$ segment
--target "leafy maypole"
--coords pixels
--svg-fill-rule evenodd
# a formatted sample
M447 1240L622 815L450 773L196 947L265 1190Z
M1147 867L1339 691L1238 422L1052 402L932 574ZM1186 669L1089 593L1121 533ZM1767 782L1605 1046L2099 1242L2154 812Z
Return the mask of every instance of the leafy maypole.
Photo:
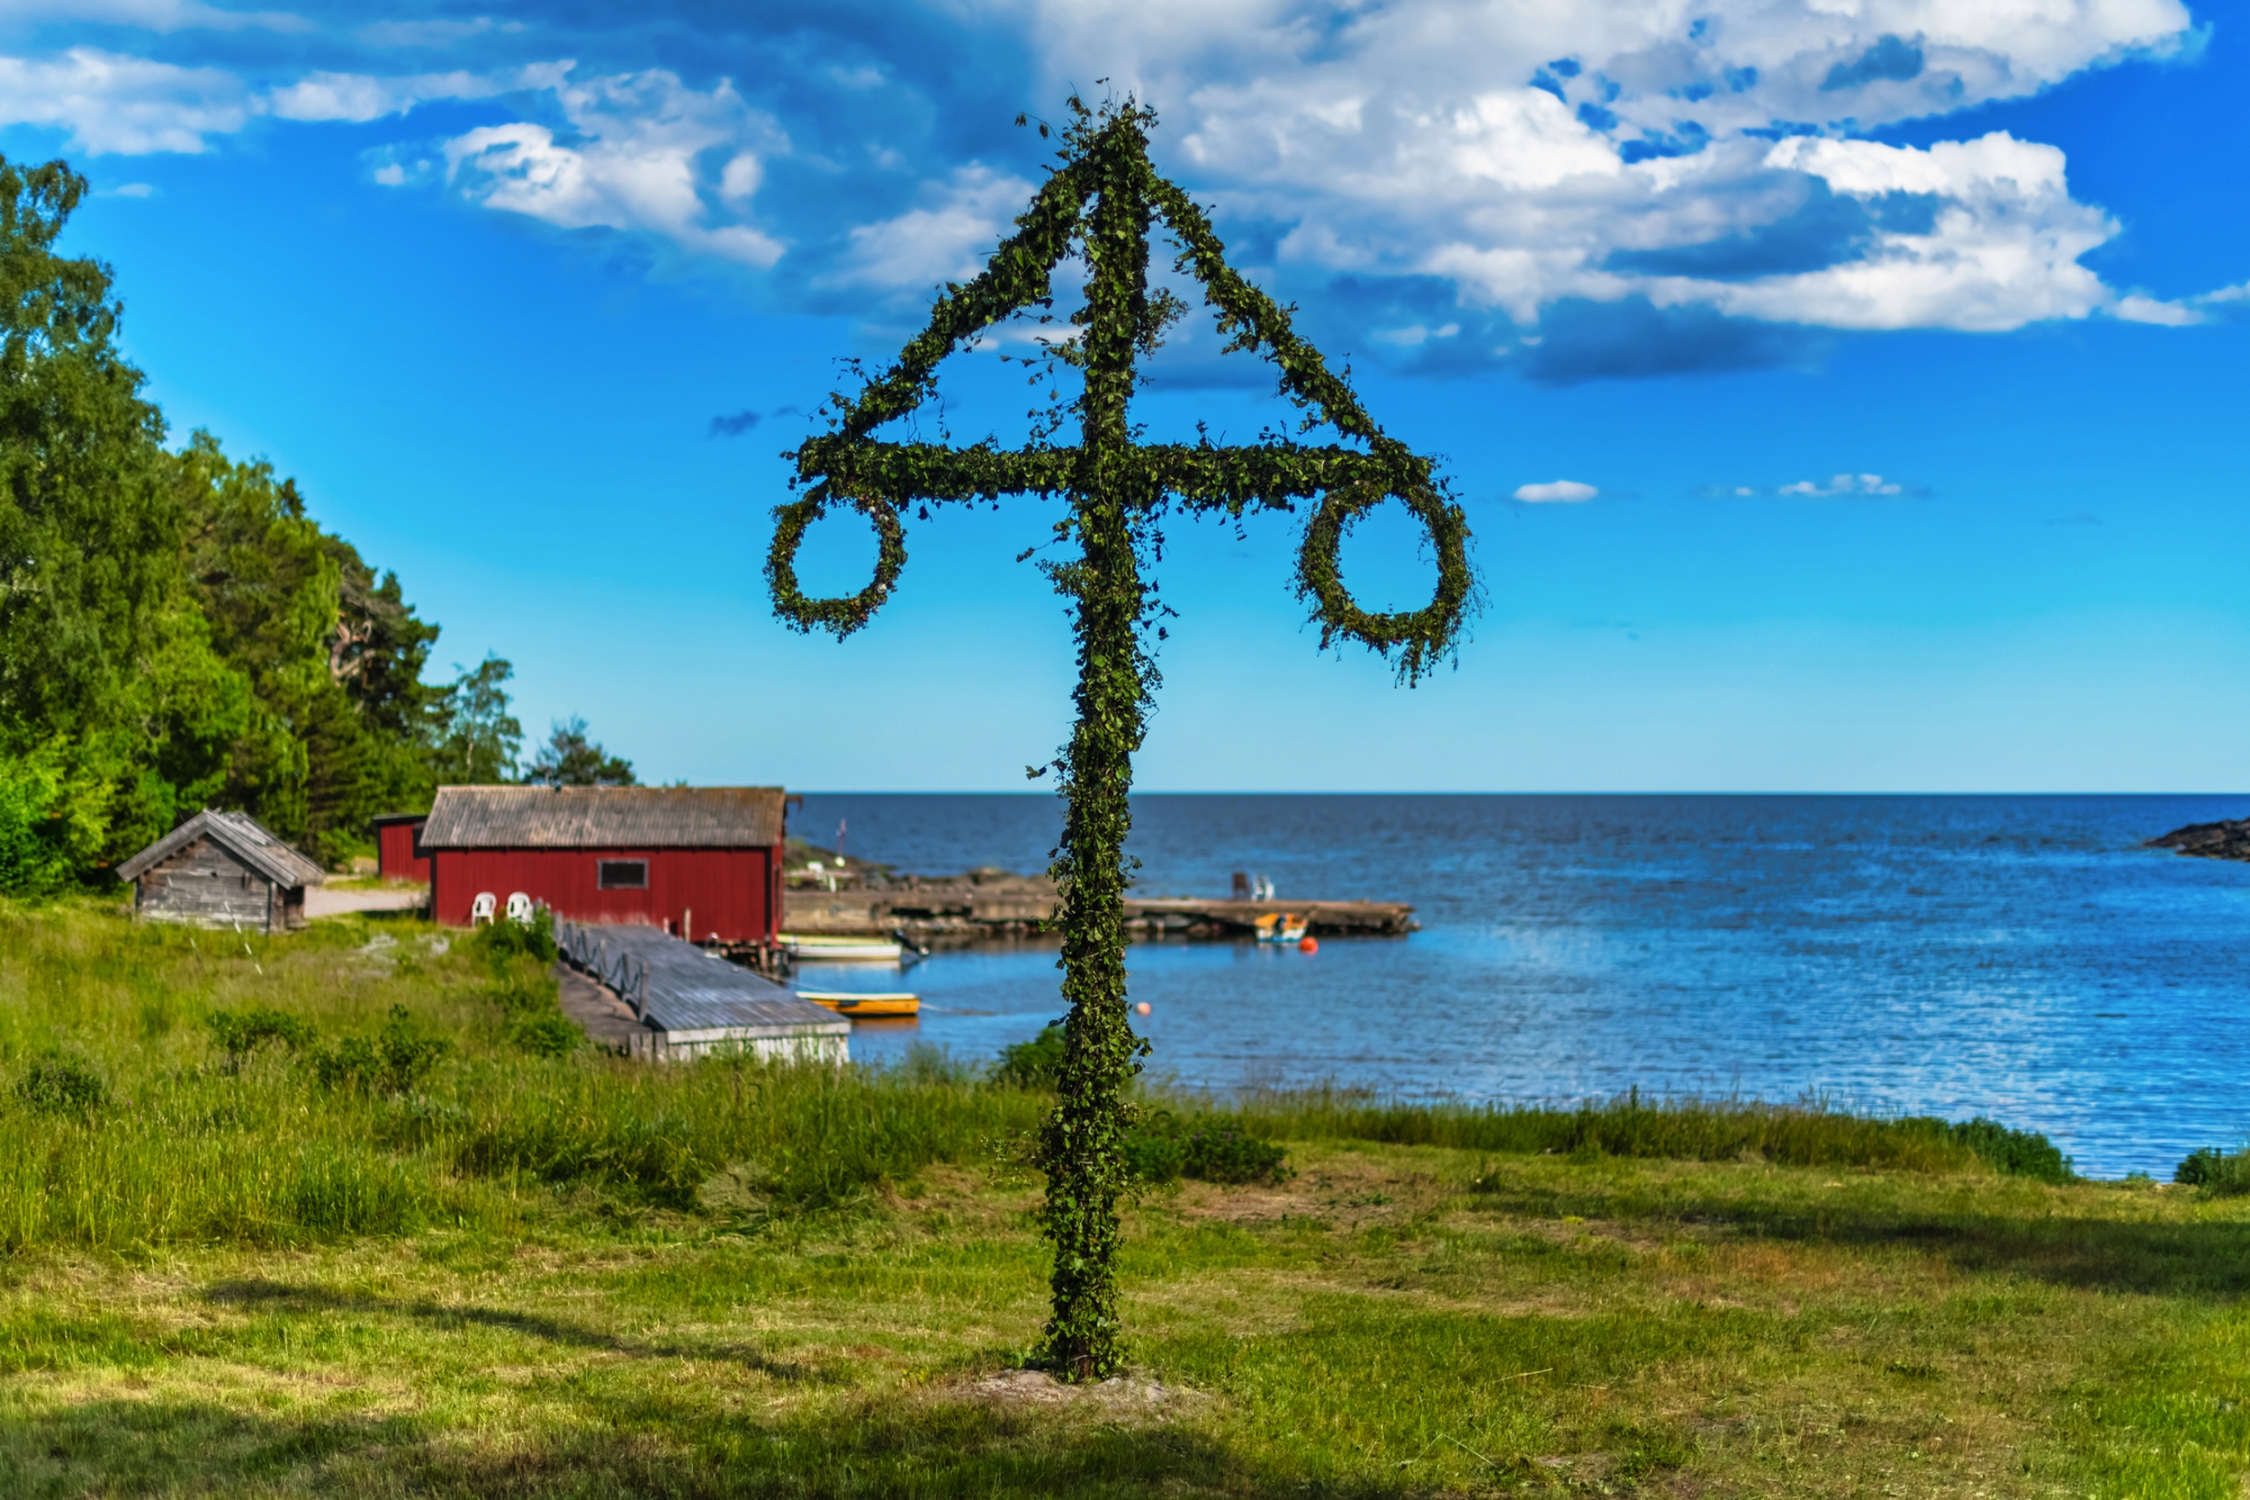
M1411 686L1454 647L1474 595L1466 521L1424 459L1382 432L1318 351L1293 333L1287 311L1234 272L1203 210L1151 166L1146 141L1155 114L1128 101L1092 111L1074 97L1058 164L979 277L943 290L927 328L853 398L835 397L833 427L793 453L803 497L780 507L766 571L778 615L796 628L848 635L864 625L892 591L905 561L902 511L1028 493L1065 502L1055 538L1078 554L1046 569L1073 609L1078 673L1075 728L1056 764L1068 814L1053 870L1061 897L1063 994L1069 1005L1056 1108L1038 1144L1047 1187L1042 1224L1054 1246L1053 1307L1040 1358L1070 1380L1098 1379L1120 1360L1113 1257L1120 1240L1118 1201L1131 1185L1121 1146L1133 1119L1127 1091L1147 1046L1128 1027L1122 908L1131 769L1157 679L1147 642L1159 609L1142 565L1156 556L1164 514L1313 509L1298 558L1297 585L1326 646L1348 637L1392 659L1400 679ZM1199 284L1231 351L1261 351L1279 370L1280 391L1306 414L1296 437L1325 422L1347 442L1314 447L1275 432L1248 446L1136 444L1128 413L1138 359L1151 354L1182 303L1148 287L1149 233L1158 219L1181 248L1176 268ZM876 441L870 435L928 400L942 358L1020 310L1051 308L1054 268L1071 255L1087 264L1085 302L1069 319L1077 334L1049 348L1082 374L1077 445L1056 445L1052 423L1021 449ZM1435 597L1418 612L1364 612L1345 589L1336 560L1341 537L1383 500L1401 502L1425 527L1438 563ZM801 592L793 563L806 529L835 505L859 511L873 526L879 549L870 585L854 596L812 600Z

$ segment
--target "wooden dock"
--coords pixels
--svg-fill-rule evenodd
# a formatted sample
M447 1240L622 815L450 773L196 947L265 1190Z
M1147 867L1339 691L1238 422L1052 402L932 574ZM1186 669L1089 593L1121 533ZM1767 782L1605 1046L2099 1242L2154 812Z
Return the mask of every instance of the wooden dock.
M1059 910L1052 884L1032 877L998 877L979 881L929 882L875 889L790 889L785 898L784 931L813 935L868 935L902 933L914 940L939 944L1036 936L1052 930ZM1258 917L1289 912L1307 918L1309 931L1316 936L1402 936L1418 928L1411 904L1379 901L1258 901L1127 895L1123 911L1130 935L1139 939L1234 940L1251 936Z

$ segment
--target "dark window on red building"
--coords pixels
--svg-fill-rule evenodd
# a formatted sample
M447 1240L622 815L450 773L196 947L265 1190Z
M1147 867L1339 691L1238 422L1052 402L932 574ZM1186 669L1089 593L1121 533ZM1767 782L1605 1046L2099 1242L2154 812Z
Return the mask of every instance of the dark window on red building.
M599 889L646 889L648 884L647 875L647 860L600 860L597 865L597 881Z

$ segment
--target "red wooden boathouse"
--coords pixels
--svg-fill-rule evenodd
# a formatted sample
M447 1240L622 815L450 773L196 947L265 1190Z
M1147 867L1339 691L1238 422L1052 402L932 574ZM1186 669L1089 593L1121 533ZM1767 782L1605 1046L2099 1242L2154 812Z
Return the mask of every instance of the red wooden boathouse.
M428 814L393 814L375 817L372 821L378 852L378 873L381 878L413 881L427 884L430 879L430 863L421 846L421 832L428 819Z
M584 922L646 923L700 942L770 943L780 930L783 897L784 793L781 788L718 788L475 786L439 788L419 842L431 865L432 915L441 924L468 926L478 895L488 893L503 912L512 893L550 906L558 916Z

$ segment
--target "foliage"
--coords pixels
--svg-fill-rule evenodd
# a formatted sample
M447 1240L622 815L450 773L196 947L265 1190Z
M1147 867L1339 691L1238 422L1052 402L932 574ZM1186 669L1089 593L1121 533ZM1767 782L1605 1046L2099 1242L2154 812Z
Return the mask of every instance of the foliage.
M583 1029L558 1011L553 1009L520 1014L507 1027L508 1040L520 1050L532 1056L551 1058L566 1056L577 1049L585 1040Z
M326 860L358 845L372 813L426 801L432 775L423 755L428 693L418 681L436 628L417 620L394 575L379 578L351 546L309 520L302 495L263 463L233 463L204 432L168 453L162 414L141 395L145 377L118 350L120 311L107 265L56 254L57 240L88 187L60 161L26 169L0 159L0 894L50 893L128 855L205 805L241 808Z
M1935 1119L1909 1119L1907 1125L1924 1124L1943 1130L1949 1139L1967 1148L1998 1172L2056 1184L2076 1180L2070 1159L2042 1133L2010 1128L1990 1119L1981 1117L1968 1121L1949 1124Z
M438 693L430 711L430 762L439 781L448 784L490 784L511 781L522 738L521 724L509 713L510 699L504 685L512 676L512 664L488 652L486 659L474 669L456 667L458 678Z
M1125 1094L1147 1049L1126 1021L1122 899L1131 766L1159 680L1150 646L1163 611L1143 568L1160 556L1167 511L1230 516L1314 504L1298 559L1298 588L1328 644L1351 638L1396 661L1401 680L1412 685L1455 647L1475 593L1465 519L1424 459L1381 431L1280 307L1233 271L1204 211L1153 169L1146 150L1154 115L1129 101L1094 112L1073 96L1058 163L980 275L941 294L925 330L855 396L832 396L833 429L795 451L798 499L779 508L766 572L778 616L796 628L849 636L889 597L905 561L901 511L1022 493L1068 500L1053 539L1078 545L1076 557L1044 566L1072 609L1078 668L1073 735L1054 764L1068 812L1053 870L1061 897L1064 1051L1055 1069L1058 1104L1040 1139L1048 1190L1041 1220L1054 1246L1053 1307L1042 1357L1074 1381L1109 1374L1120 1360L1113 1263L1119 1242L1117 1201L1134 1180L1125 1153L1133 1116ZM1050 442L1065 420L1058 406L1021 450L875 441L875 430L918 409L933 393L938 362L994 324L1032 308L1051 309L1054 267L1073 254L1087 263L1085 303L1068 319L1077 337L1048 340L1049 359L1081 376L1076 447ZM1263 351L1278 369L1281 393L1306 414L1295 436L1268 432L1253 446L1140 444L1128 410L1139 369L1185 306L1148 285L1150 231L1159 219L1180 246L1176 269L1199 284L1230 351ZM1437 560L1438 586L1428 607L1402 614L1368 614L1353 601L1339 574L1338 546L1359 517L1387 498L1401 502L1425 527ZM806 530L834 504L855 509L873 524L878 554L871 583L855 596L815 601L801 592L794 561ZM1296 438L1325 422L1345 443L1308 447Z
M352 546L312 522L294 480L277 480L269 464L230 462L207 433L198 432L165 466L185 525L184 555L193 591L219 657L251 683L258 709L233 754L223 798L329 861L359 840L367 819L393 808L427 803L430 780L420 744L431 693L418 680L438 630L418 620L393 575L379 581Z
M1003 1046L990 1074L996 1083L1022 1089L1053 1089L1065 1051L1064 1028L1058 1024L1050 1024L1029 1040Z
M1278 1183L1290 1176L1285 1149L1245 1131L1238 1123L1222 1118L1207 1118L1190 1124L1168 1109L1149 1111L1125 1143L1124 1151L1135 1177L1143 1183L1165 1184L1183 1177L1225 1184Z
M11 757L0 757L0 891L28 897L49 894L68 885L75 873L74 849L88 841L83 834L75 837L63 808L63 789L67 771L64 747L52 741Z
M472 945L499 974L520 960L528 959L540 964L552 964L558 956L552 909L542 905L534 908L533 917L527 922L499 920L477 929L471 940Z
M251 1006L239 1011L214 1011L206 1017L206 1026L225 1058L223 1066L228 1073L239 1073L245 1061L261 1047L275 1043L293 1052L311 1048L318 1038L312 1025L302 1018L269 1006Z
M437 1063L453 1050L451 1040L425 1032L404 1005L395 1005L376 1037L346 1037L333 1048L311 1054L312 1070L323 1088L348 1092L397 1095L411 1093L423 1083Z
M249 723L248 685L216 659L187 587L179 552L180 517L162 481L162 417L140 394L144 378L116 348L119 312L106 265L57 255L53 247L88 184L60 161L26 169L0 159L0 889L28 893L139 846L224 784L231 744Z
M587 741L585 719L574 715L568 720L554 723L549 741L535 755L523 773L525 782L555 786L617 787L637 784L630 761L607 754L601 745Z
M2203 1147L2192 1152L2177 1165L2173 1179L2176 1183L2198 1187L2211 1197L2232 1197L2250 1194L2250 1150L2239 1150L2229 1153L2214 1147Z
M33 1060L15 1086L16 1096L32 1109L42 1114L82 1114L99 1108L107 1102L108 1092L102 1077L81 1060L55 1049Z
M1837 1166L1919 1171L1959 1171L1980 1163L1998 1172L2052 1182L2069 1180L2067 1162L2044 1136L1979 1120L1954 1124L1933 1118L1868 1116L1813 1103L1790 1106L1734 1099L1646 1098L1636 1091L1574 1107L1388 1103L1345 1091L1317 1090L1250 1099L1231 1116L1245 1132L1280 1139L1344 1139L1494 1152L1723 1161L1752 1157L1785 1166Z

